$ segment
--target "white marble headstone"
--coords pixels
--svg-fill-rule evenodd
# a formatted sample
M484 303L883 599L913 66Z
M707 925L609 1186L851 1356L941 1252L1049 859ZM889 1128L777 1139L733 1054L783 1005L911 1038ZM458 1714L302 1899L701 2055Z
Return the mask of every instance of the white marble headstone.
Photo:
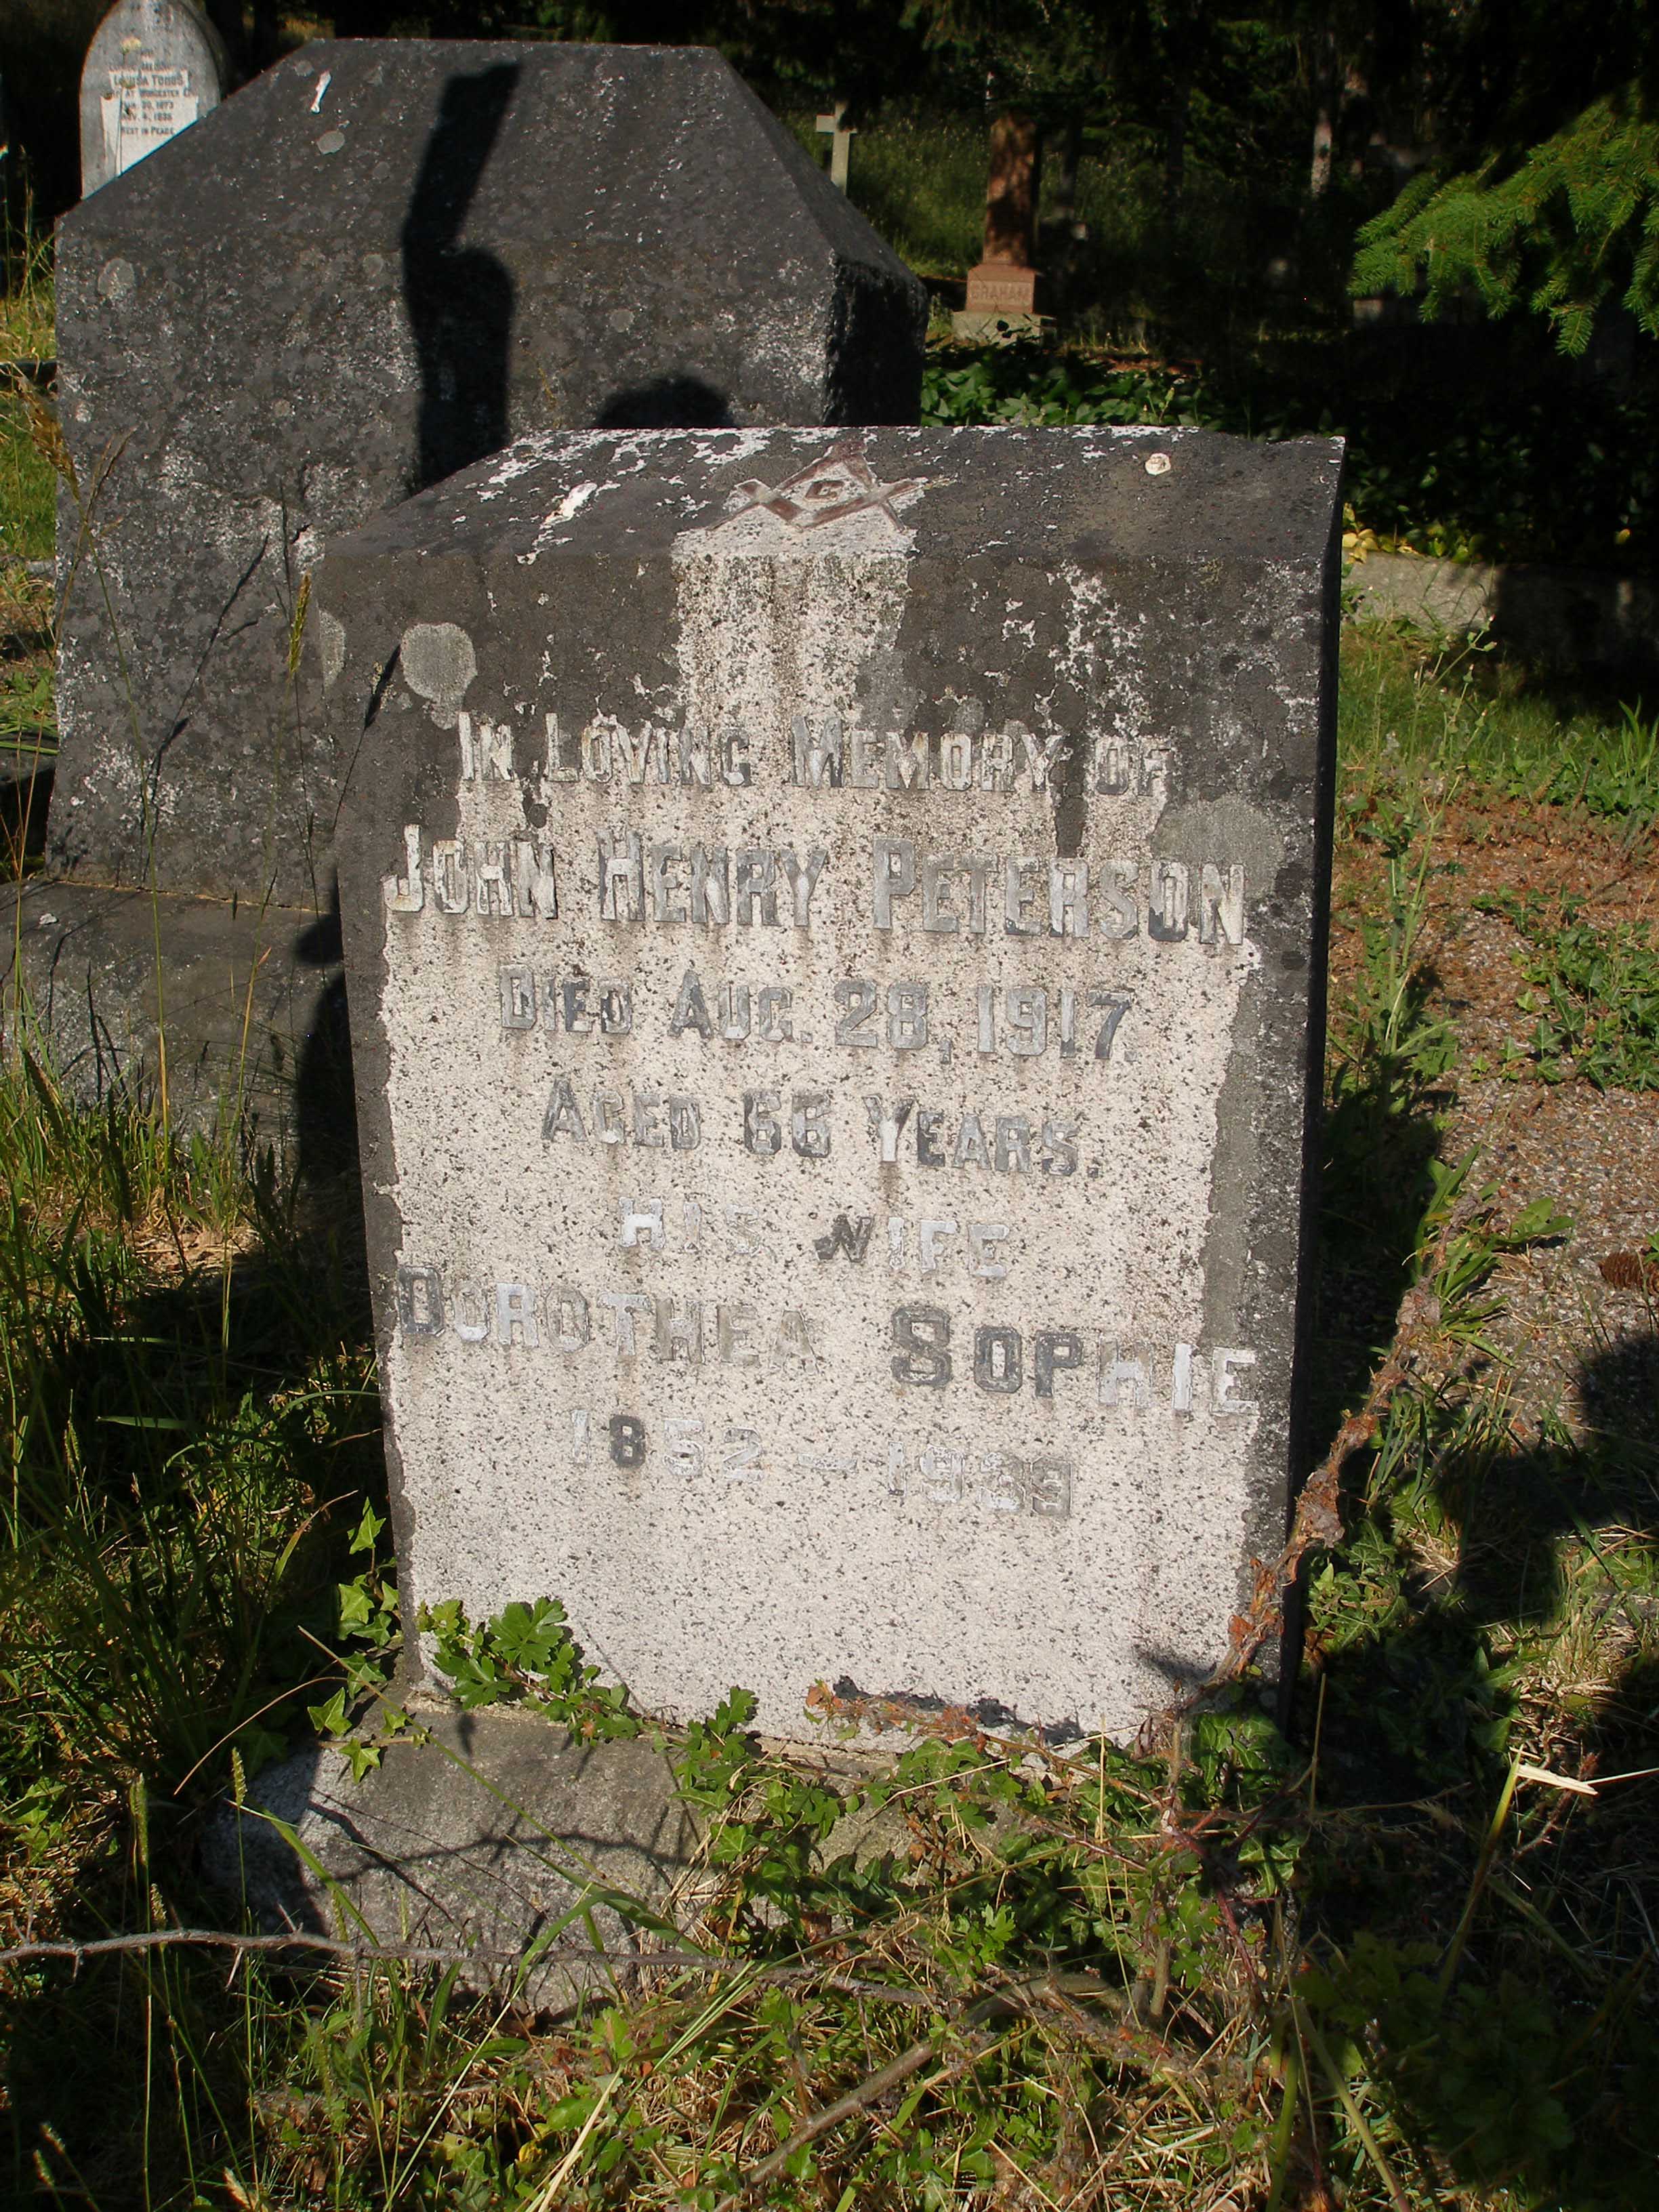
M183 0L122 0L101 21L89 48L81 82L82 188L89 195L218 106L226 88L227 63L219 39L205 19Z

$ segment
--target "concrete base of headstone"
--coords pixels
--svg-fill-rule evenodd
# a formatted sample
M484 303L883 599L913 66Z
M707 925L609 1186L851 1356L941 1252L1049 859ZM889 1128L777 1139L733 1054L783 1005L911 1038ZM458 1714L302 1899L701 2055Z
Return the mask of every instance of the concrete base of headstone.
M951 314L952 333L957 339L966 342L1009 342L1016 338L1040 337L1054 330L1055 319L1038 313L998 310L984 311L957 310Z
M650 1915L687 1917L698 1836L663 1754L642 1741L583 1744L536 1715L420 1711L429 1740L389 1744L378 1767L355 1782L340 1752L316 1746L258 1777L240 1814L227 1803L204 1841L204 1868L212 1883L240 1901L260 1929L360 1936L386 1945L477 1954L463 1978L476 1987L510 1984L515 1960L591 1890L636 1900ZM604 1963L550 1957L526 1976L522 1996L536 2009L557 2009L623 1981L653 1941L630 1929L624 1911L602 1903L592 1912L592 1933L580 1917L544 1946L550 1953L592 1949L595 1936L611 1958ZM303 1847L304 1857L272 1822L288 1826Z
M1373 619L1396 620L1431 633L1488 634L1497 646L1538 665L1652 680L1659 672L1659 588L1650 578L1585 569L1462 562L1410 556L1374 553L1349 565L1344 587L1357 611Z
M584 1744L540 1716L509 1708L465 1714L447 1703L419 1695L408 1702L427 1739L386 1745L380 1765L355 1781L340 1751L315 1744L256 1778L241 1812L225 1801L202 1843L202 1868L209 1881L265 1933L293 1929L388 1947L459 1954L463 1986L501 1990L514 1985L518 1960L588 1892L618 1900L596 1905L591 1918L606 1960L552 1954L597 1948L583 1917L542 1944L546 1961L525 1975L520 1994L534 2010L562 2010L590 1996L606 1996L672 1941L629 1925L628 1901L702 1948L696 1925L708 1902L701 1826L678 1796L666 1756L645 1741ZM813 1856L820 1866L849 1856L860 1868L885 1855L907 1856L913 1843L902 1802L854 1808L838 1819ZM843 1741L814 1763L841 1784L891 1762L891 1750L861 1754ZM290 1829L304 1855L280 1831Z
M73 1099L94 1103L118 1086L153 1097L160 1086L158 1006L165 1018L169 1114L178 1128L244 1132L312 1171L348 1168L355 1158L350 1070L337 921L312 913L35 879L0 890L0 1042L35 1050Z
M1371 620L1399 620L1415 629L1470 635L1487 631L1491 626L1498 571L1490 566L1384 554L1370 554L1351 562L1344 572L1344 590L1356 612Z

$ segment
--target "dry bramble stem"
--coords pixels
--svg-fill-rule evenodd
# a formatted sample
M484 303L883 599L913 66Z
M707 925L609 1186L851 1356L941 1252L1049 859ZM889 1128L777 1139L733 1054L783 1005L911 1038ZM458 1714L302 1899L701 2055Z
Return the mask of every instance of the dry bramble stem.
M59 1960L81 1965L91 1959L181 1948L215 1948L247 1954L306 1951L354 1962L443 1966L472 1963L538 1967L588 1963L632 1973L663 1970L712 1976L741 1973L756 1984L804 1984L916 2011L941 2014L950 2008L924 1990L852 1976L811 1964L756 1969L750 1960L682 1951L610 1952L592 1947L564 1947L539 1953L503 1948L383 1945L337 1939L297 1929L263 1935L176 1927L93 1940L42 1942L0 1949L0 1968ZM1060 1985L1089 1996L1109 1995L1092 1977L1066 1978ZM1025 2002L1022 1991L1012 1987L993 2002L1019 2009ZM1047 1996L1054 1984L1031 1984L1034 1993Z
M297 1929L262 1935L192 1928L171 1928L88 1941L42 1942L0 1949L0 1967L67 1959L77 1966L95 1957L179 1948L212 1948L254 1954L302 1949L349 1960L444 1966L472 1962L547 1965L599 1962L631 1969L663 1967L712 1973L750 1971L750 1962L740 1958L711 1958L702 1954L670 1951L618 1954L592 1947L564 1948L529 1955L522 1949L386 1945L337 1939ZM815 1979L861 1996L888 1998L896 2003L932 2007L933 2001L921 1992L881 1983L856 1981L811 1966L765 1970L754 1979Z
M1340 1496L1343 1473L1352 1457L1371 1444L1398 1391L1410 1379L1416 1360L1437 1338L1443 1322L1442 1303L1435 1289L1455 1241L1480 1209L1484 1200L1473 1193L1460 1200L1447 1216L1419 1279L1402 1297L1392 1342L1359 1409L1345 1419L1326 1456L1300 1491L1288 1540L1275 1560L1257 1564L1253 1596L1248 1613L1231 1620L1229 1652L1211 1675L1150 1720L1140 1732L1137 1747L1149 1753L1167 1745L1182 1720L1217 1691L1241 1676L1265 1643L1282 1628L1285 1600L1309 1552L1335 1549L1344 1535Z
M299 1949L355 1960L393 1960L408 1963L449 1965L471 1959L507 1961L517 1959L520 1954L483 1949L470 1951L411 1947L384 1947L343 1941L296 1930L262 1936L179 1927L82 1942L65 1941L26 1943L0 1950L0 1968L62 1960L72 1960L76 1968L91 1958L177 1948L212 1948L254 1954ZM608 1954L589 1952L547 1954L550 1959L599 1958Z

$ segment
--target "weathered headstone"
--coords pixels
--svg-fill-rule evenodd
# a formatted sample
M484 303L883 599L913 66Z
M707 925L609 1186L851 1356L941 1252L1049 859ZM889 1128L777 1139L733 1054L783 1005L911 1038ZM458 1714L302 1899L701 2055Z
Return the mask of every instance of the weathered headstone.
M538 426L914 420L927 305L922 289L797 143L712 50L355 40L307 46L70 213L59 228L57 264L60 402L67 439L93 505L99 568L82 559L64 617L58 698L62 741L50 836L58 873L296 904L326 903L333 814L352 766L324 732L312 662L290 681L289 655L304 576L329 538ZM66 572L78 544L78 518L65 506L61 547Z
M80 96L82 191L89 195L143 160L218 106L227 88L228 65L222 42L208 21L187 0L120 0L97 27L83 67Z
M360 754L341 823L341 876L369 1242L404 1604L459 1598L476 1618L514 1598L558 1595L582 1640L650 1711L694 1715L738 1682L758 1691L764 1728L800 1735L806 1701L856 1717L868 1699L941 1700L1050 1729L1124 1732L1222 1657L1253 1566L1280 1546L1297 1462L1298 1277L1322 1006L1339 448L1160 431L875 431L843 440L802 431L535 439L334 545L317 577L337 743Z

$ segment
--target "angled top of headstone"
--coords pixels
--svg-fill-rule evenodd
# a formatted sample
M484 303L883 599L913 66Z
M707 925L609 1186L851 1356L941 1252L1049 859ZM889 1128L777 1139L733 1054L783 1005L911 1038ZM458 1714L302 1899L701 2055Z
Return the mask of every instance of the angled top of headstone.
M301 580L333 536L540 426L914 421L927 307L923 288L713 51L355 40L307 46L70 213L57 234L59 390L65 433L84 481L98 481L100 555L119 643L99 592L77 590L66 610L59 682L61 750L50 833L55 865L90 877L326 903L337 769L304 686L289 680L289 643Z
M1320 564L1342 448L1338 440L1308 438L1269 444L1163 426L1035 434L1021 430L758 428L731 434L713 430L672 441L602 433L528 434L484 464L369 521L337 548L352 563L407 554L417 560L584 561L696 550L709 556L947 558L1106 570L1140 562L1202 571L1230 565ZM724 498L727 510L701 531L687 531L690 510Z
M80 97L82 193L88 196L142 161L219 106L228 78L228 62L218 33L188 0L120 0L96 29L83 66Z
M1339 446L1107 428L649 433L529 440L333 546L316 576L314 633L338 744L354 753L338 848L367 1217L404 1602L459 1599L475 1618L544 1594L566 1602L578 1637L649 1711L695 1716L738 1682L760 1693L762 1726L799 1736L807 1701L853 1719L893 1700L1121 1735L1226 1656L1231 1623L1282 1541L1297 1465L1297 1363L1309 1115L1318 1090L1331 768Z
M355 39L311 43L241 90L191 148L187 161L130 179L120 198L67 218L194 242L212 194L214 237L354 238L421 239L441 249L516 239L562 259L611 258L621 246L641 256L672 255L661 274L695 310L701 252L761 267L769 253L794 262L813 248L878 268L900 283L915 280L714 49ZM191 11L168 0L125 0L125 8L183 18Z

